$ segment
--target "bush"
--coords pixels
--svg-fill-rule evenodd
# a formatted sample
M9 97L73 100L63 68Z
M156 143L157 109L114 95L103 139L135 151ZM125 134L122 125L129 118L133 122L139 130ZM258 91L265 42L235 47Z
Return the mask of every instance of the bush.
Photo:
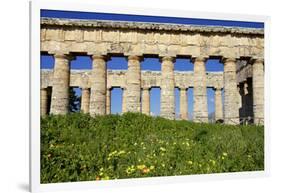
M264 131L262 126L235 126L219 124L203 124L186 121L179 121L169 120L158 117L152 117L136 113L128 113L121 115L112 115L100 116L93 118L87 114L74 113L66 115L48 116L41 119L41 183L50 183L76 181L84 181L131 178L159 176L167 176L210 173L231 172L264 170Z

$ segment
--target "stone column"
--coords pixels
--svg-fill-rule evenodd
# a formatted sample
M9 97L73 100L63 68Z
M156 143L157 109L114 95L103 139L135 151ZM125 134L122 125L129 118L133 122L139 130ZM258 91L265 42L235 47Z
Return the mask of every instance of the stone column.
M187 89L185 88L180 88L180 119L187 120L188 118L188 110L187 95L187 91L186 93Z
M205 59L206 61L206 59L202 57L198 57L193 59L194 67L194 91L193 89L194 95L194 105L193 120L196 122L208 122L208 115L207 96L206 76Z
M145 115L150 115L150 89L148 88L143 88L142 93L142 113L147 114Z
M253 105L254 123L257 124L264 124L264 80L264 67L263 63L264 63L263 59L254 59L253 62L252 68L253 76L252 80L253 84L252 86L253 90Z
M140 66L141 58L138 56L128 56L128 69L126 75L127 80L126 106L126 110L132 112L140 112L141 108L141 102L140 104L141 94L141 70Z
M223 112L222 97L222 88L215 88L215 119L216 121L221 120L223 120Z
M107 88L106 95L106 114L111 114L111 88Z
M161 84L161 116L165 118L171 119L175 119L175 108L174 89L175 85L174 80L174 59L175 58L166 56L161 58L162 65Z
M70 73L70 65L69 67L70 58L68 55L60 54L55 54L54 56L55 62L53 76L52 98L51 101L51 114L67 114L69 111L69 93Z
M126 113L127 112L126 103L126 88L121 89L123 90L122 99L122 113Z
M224 122L227 124L239 124L239 109L237 100L237 94L236 65L236 60L233 58L225 58L224 60L223 58L224 68L224 103L225 101L224 108L225 112L224 113Z
M107 77L106 64L107 58L106 56L98 55L93 55L92 57L93 61L92 80L91 94L90 107L90 112L91 116L100 115L105 115L106 113L106 89Z
M48 95L47 88L41 88L40 93L40 112L41 116L43 116L47 115L48 111Z
M82 88L81 101L81 111L84 113L89 113L90 97L90 89L88 88Z

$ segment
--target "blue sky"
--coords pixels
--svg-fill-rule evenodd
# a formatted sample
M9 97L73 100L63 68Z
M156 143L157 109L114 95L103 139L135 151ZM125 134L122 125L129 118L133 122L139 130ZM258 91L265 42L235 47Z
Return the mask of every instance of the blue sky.
M252 22L229 21L217 20L197 19L187 18L163 17L147 16L142 16L119 14L76 12L65 11L41 10L41 17L67 18L82 19L116 20L119 21L136 21L149 22L166 23L187 24L206 25L229 26L234 26L256 28L264 28L264 23ZM112 113L120 113L122 108L122 91L119 87L112 90L111 107ZM71 61L70 65L71 69L92 69L92 59L88 56L77 56L75 60ZM151 113L154 115L159 115L160 111L160 102L161 94L159 88L151 88ZM106 64L108 69L123 70L127 70L127 60L123 57L112 57L110 61ZM141 70L146 70L161 71L161 64L158 58L144 58L144 60L141 64ZM177 59L174 68L175 71L193 71L193 65L189 59ZM223 72L223 65L216 59L209 59L206 64L206 72ZM42 55L40 63L42 69L53 69L54 63L54 58L49 55ZM214 112L214 92L212 88L207 88L208 108L209 113ZM188 97L188 110L190 118L192 118L193 106L193 89L189 88L187 93ZM175 100L176 114L179 114L179 90L175 88ZM81 92L79 88L75 89L77 95L81 95Z

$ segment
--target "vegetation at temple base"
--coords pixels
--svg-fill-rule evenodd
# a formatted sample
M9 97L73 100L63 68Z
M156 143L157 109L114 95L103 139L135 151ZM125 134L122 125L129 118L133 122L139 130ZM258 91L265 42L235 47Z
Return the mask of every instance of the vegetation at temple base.
M52 115L41 118L41 183L54 183L58 182L102 180L145 177L216 173L227 172L249 171L264 170L264 130L263 126L234 126L219 124L207 124L195 123L187 121L177 121L135 113L127 113L123 115L113 115L99 116L93 119L89 114L73 113L66 115Z

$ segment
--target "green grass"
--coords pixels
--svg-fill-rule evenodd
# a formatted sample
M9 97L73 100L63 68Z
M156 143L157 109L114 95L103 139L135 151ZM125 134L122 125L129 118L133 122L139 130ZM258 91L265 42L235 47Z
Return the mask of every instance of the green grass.
M48 116L41 119L41 183L50 183L76 181L85 181L159 176L166 176L230 172L264 170L264 128L261 126L234 126L219 124L206 124L194 123L187 121L174 121L165 119L160 117L156 118L140 114L132 113L127 113L123 115L110 115L93 118L86 114L75 113L63 116Z

